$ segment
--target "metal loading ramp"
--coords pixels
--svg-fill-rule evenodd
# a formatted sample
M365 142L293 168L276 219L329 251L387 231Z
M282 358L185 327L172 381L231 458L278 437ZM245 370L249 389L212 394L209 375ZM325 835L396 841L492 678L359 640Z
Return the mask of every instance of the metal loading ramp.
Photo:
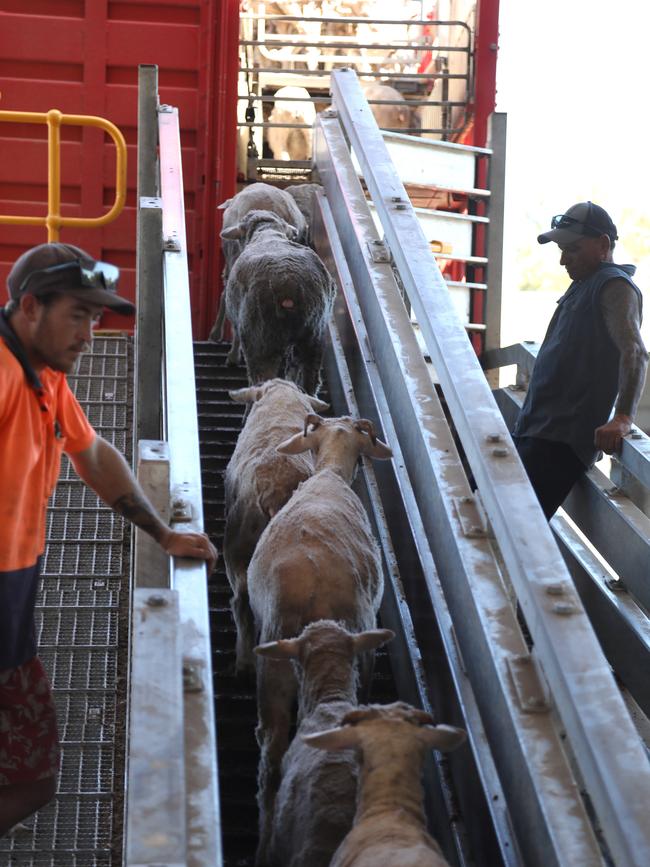
M223 834L222 840L224 864L240 867L254 864L258 819L256 802L258 749L255 737L257 719L255 685L234 676L236 628L230 610L230 589L222 561L209 581L208 594L212 643L212 655ZM204 504L205 529L221 549L225 521L223 491L223 473L231 456L243 423L244 407L229 399L228 390L247 386L245 368L226 367L225 358L230 345L195 341L194 350ZM371 697L374 702L390 702L397 698L387 652L377 654ZM320 395L328 400L326 391Z
M507 429L437 271L435 262L352 72L333 73L334 108L316 121L314 161L324 188L314 223L314 243L339 284L326 361L326 379L333 413L370 417L395 452L393 461L361 468L356 488L367 509L381 549L386 589L380 620L398 634L389 649L390 683L401 698L433 711L440 721L468 729L468 745L446 759L432 753L425 774L430 826L452 865L616 865L650 864L648 757L611 670L623 678L644 719L649 707L638 665L648 662L648 618L643 606L590 604L574 588L596 568L563 526L553 527L580 561L570 575L512 450ZM39 815L23 843L12 837L9 864L248 865L254 842L254 748L250 734L255 712L250 695L228 676L233 637L223 572L207 583L204 568L191 561L157 562L136 534L132 620L124 612L126 590L111 573L123 532L79 490L79 500L66 522L54 511L48 547L57 562L57 608L74 607L66 630L43 596L43 624L52 624L54 639L41 632L45 655L52 650L55 685L75 723L65 731L70 757L56 803ZM160 188L140 199L141 230L159 245L139 244L154 277L152 295L138 307L164 313L164 322L138 332L137 410L147 411L158 426L146 436L136 418L140 477L176 524L206 529L219 543L223 526L221 477L241 422L225 391L241 383L241 372L223 367L223 346L192 345L178 114L167 105L154 109L160 145ZM612 558L624 568L620 539L632 541L637 554L648 549L647 525L620 496L608 497L595 476L575 505L584 527L612 501L621 533L609 538ZM98 340L98 380L83 370L76 385L94 423L117 438L121 420L96 407L124 393ZM592 611L608 619L610 636L624 624L625 665L599 648ZM111 725L127 727L125 840L120 835L122 772L108 739ZM123 686L125 637L131 622L128 714L124 720ZM163 359L152 385L142 385L141 368ZM90 597L82 578L90 561L99 569ZM630 574L629 590L644 595L639 564ZM95 539L96 552L87 554L77 540L83 529ZM646 439L627 457L648 467ZM72 480L61 481L62 504L73 503ZM68 677L79 657L80 688ZM67 554L60 542L72 538L77 548ZM61 652L65 631L74 650ZM128 452L130 433L115 444ZM522 632L515 599L529 630Z
M36 608L37 634L40 654L54 690L62 749L62 763L57 794L53 802L29 819L13 834L0 839L0 864L15 867L117 867L122 857L114 842L122 837L125 705L127 686L130 576L130 529L81 482L65 458L62 473L48 511L47 541ZM91 351L81 358L76 373L69 377L70 384L95 429L130 459L133 385L132 341L129 337L96 337Z

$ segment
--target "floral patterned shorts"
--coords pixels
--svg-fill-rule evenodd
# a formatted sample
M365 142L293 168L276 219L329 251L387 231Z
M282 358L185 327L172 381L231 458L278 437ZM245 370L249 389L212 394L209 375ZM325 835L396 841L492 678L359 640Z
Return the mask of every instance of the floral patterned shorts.
M49 681L39 658L35 657L16 668L0 670L0 786L40 780L57 774L60 762L60 752L55 708Z

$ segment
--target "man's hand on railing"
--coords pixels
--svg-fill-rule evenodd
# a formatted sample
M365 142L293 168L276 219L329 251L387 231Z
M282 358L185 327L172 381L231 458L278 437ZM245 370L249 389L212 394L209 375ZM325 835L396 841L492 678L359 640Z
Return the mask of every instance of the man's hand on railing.
M176 557L185 557L207 561L208 574L213 574L218 560L218 551L205 533L169 531L165 538L160 540L160 544L169 555Z
M594 440L595 446L608 454L612 454L620 451L623 438L630 433L632 426L632 419L628 416L621 414L617 414L608 422L595 430Z

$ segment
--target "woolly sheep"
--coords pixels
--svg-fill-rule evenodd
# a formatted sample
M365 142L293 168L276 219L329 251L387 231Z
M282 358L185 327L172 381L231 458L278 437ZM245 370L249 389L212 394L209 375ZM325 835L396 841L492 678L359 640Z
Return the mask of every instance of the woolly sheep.
M218 207L224 211L222 226L222 231L238 225L251 210L265 210L276 214L296 229L296 241L306 244L308 236L308 228L304 217L294 198L282 189L259 181L244 188ZM225 238L221 240L224 257L224 265L222 280L225 288L230 271L242 250L241 240L237 238ZM208 339L215 342L223 339L223 328L225 317L225 307L222 295L218 313Z
M338 620L355 633L373 629L384 588L379 552L365 510L350 486L360 453L383 460L393 456L389 447L376 438L371 422L347 417L326 419L310 414L303 430L277 448L284 454L299 454L311 450L315 456L315 474L301 483L282 510L269 523L260 538L248 570L249 598L261 643L296 636L307 623L320 619ZM280 763L288 745L296 683L290 663L257 661L258 742L260 746L258 801L260 821L260 853L268 846L275 795L279 784ZM361 659L361 686L368 694L373 661L371 653Z
M265 526L287 501L298 484L313 474L313 461L310 454L288 455L279 453L275 447L302 428L305 415L314 410L325 410L329 406L317 398L305 394L293 383L280 379L273 379L263 384L228 392L234 401L247 404L251 408L224 475L226 517L223 544L223 554L226 572L233 593L231 604L237 629L236 668L237 673L254 672L253 646L254 642L254 624L248 600L246 570L258 540Z
M269 122L275 124L309 124L309 129L292 127L270 127L267 131L267 139L274 158L278 160L310 160L312 156L312 128L316 115L315 108L308 91L304 87L286 86L276 90L274 106L269 116Z
M221 232L223 237L244 239L245 247L233 267L225 289L225 311L233 327L233 346L228 358L228 363L236 363L241 346L251 385L282 375L294 380L309 394L317 394L325 339L326 327L331 311L335 292L333 280L315 251L294 242L295 229L273 213L253 210L237 225Z
M401 93L391 86L377 83L364 86L364 95L368 101L373 100L397 100L402 104L376 104L370 105L371 110L380 129L420 129L420 120L418 111L410 106Z
M322 620L306 626L299 638L268 643L255 648L256 653L271 659L296 661L299 674L299 728L282 762L281 783L276 799L270 848L264 860L280 867L328 867L334 852L351 827L354 815L357 779L357 759L350 753L331 753L314 750L303 743L302 736L338 725L344 716L356 706L357 682L356 656L374 649L395 636L391 630L375 630L353 634L334 621Z
M422 764L428 750L450 751L461 745L467 736L463 730L444 725L436 726L433 717L402 702L385 705L373 705L355 710L345 716L339 728L305 736L302 740L310 746L328 750L356 750L360 755L361 769L354 826L339 847L331 862L331 867L448 867L439 846L426 829L421 778Z

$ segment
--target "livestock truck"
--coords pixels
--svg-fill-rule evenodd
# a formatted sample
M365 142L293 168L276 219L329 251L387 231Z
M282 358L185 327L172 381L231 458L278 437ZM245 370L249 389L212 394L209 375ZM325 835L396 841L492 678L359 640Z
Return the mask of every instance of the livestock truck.
M246 383L245 370L224 364L228 344L206 341L221 294L220 205L248 183L320 183L310 239L338 285L325 362L325 393L334 413L368 417L393 451L393 461L361 468L356 484L380 548L386 589L379 620L397 636L378 657L372 699L381 702L403 699L468 732L467 744L448 758L431 752L424 773L428 823L451 865L650 864L648 733L649 594L645 566L650 547L648 438L635 429L610 467L590 470L547 526L513 447L508 429L522 400L537 350L531 345L499 346L505 116L494 113L499 1L275 3L204 0L53 0L49 3L4 1L0 6L0 269L4 275L25 247L59 237L117 265L139 313L127 327L107 314L71 382L94 427L128 455L152 501L175 527L204 528L220 546L224 523L223 473L243 423L227 392ZM65 468L50 505L47 543L37 607L39 650L54 685L64 754L57 796L49 806L0 842L0 863L28 865L252 864L257 834L255 691L233 675L234 635L226 577L191 561L169 561L137 530L134 535ZM272 131L309 141L310 153L287 159L271 149ZM513 386L499 388L498 368L517 371ZM401 117L394 127L374 117Z

